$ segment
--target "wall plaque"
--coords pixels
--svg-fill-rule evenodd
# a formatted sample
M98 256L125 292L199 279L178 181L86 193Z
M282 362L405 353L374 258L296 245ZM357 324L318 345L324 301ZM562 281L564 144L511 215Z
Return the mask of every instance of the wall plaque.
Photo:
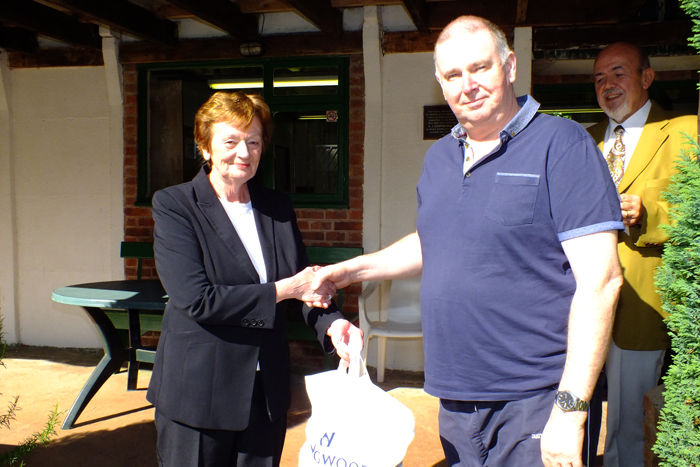
M437 140L450 133L451 130L458 122L452 111L448 105L434 105L432 106L424 106L424 113L423 128L424 132L423 137L424 140Z

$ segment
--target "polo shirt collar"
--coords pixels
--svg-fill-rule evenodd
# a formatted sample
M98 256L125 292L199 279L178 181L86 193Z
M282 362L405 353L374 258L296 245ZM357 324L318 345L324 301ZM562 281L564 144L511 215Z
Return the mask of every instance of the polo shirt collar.
M517 98L517 102L520 107L520 109L516 115L504 128L500 133L502 141L512 138L524 129L528 125L539 109L540 105L531 95L526 95ZM451 131L452 138L467 144L467 134L461 124L457 124Z

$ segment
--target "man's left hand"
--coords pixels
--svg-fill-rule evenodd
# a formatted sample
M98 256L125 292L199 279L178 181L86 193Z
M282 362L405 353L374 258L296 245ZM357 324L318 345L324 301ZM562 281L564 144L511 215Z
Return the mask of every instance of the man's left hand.
M640 196L628 194L620 194L621 202L621 208L623 217L623 221L626 226L633 226L639 223L644 215L645 209Z
M363 345L363 334L361 330L345 319L339 319L334 321L328 329L326 334L330 337L333 344L336 349L337 354L341 359L343 365L347 367L349 365L351 353L358 354L362 351Z
M584 428L587 412L574 412L564 413L558 407L554 407L541 437L541 445L542 459L545 467L583 467L581 456L584 437Z

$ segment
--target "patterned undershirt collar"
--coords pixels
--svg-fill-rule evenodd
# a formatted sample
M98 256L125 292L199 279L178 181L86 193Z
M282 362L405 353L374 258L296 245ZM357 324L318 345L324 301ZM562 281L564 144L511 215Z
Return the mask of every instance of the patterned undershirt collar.
M521 107L516 115L505 127L500 133L502 142L508 138L512 138L526 127L535 115L540 105L536 100L529 95L517 97L517 104ZM457 124L451 131L452 137L468 146L468 137L466 131L461 124Z

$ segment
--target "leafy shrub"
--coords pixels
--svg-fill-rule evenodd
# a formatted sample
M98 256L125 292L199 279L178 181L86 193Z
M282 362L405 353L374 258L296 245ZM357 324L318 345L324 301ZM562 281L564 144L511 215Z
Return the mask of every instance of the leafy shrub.
M22 459L28 455L39 445L45 445L49 443L52 435L56 435L55 429L59 422L60 413L57 405L49 415L49 418L43 430L31 435L18 446L7 452L0 454L0 466L5 467L24 466ZM8 410L4 413L0 414L0 428L10 429L10 422L16 419L16 414L20 409L17 404L20 396L14 396L8 404ZM2 328L2 319L0 319L0 366L5 367L3 360L7 348L7 344L4 340L4 334Z
M669 314L666 322L671 336L674 353L673 362L665 378L665 405L661 412L656 443L652 450L659 456L661 466L685 467L700 466L700 151L700 147L694 139L687 137L691 147L683 152L677 164L678 173L671 178L671 184L663 196L672 206L670 213L673 225L664 226L670 237L664 248L663 265L657 272L656 285L661 296L663 309Z

